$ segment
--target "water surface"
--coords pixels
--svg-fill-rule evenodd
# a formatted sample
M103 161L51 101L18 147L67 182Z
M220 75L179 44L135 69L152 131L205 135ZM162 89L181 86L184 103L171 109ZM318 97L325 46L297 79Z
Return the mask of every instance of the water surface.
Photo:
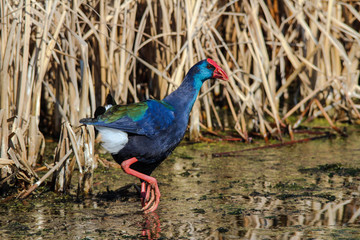
M154 213L144 214L140 211L140 202L136 189L130 185L128 189L119 191L119 188L138 182L133 176L128 176L118 169L108 169L101 166L96 170L94 193L93 197L77 199L74 195L60 195L49 192L45 192L23 201L17 201L0 205L0 239L158 239L343 239L360 239L360 209L359 205L360 175L360 141L359 132L356 128L348 138L323 139L289 146L242 152L235 157L212 157L212 153L240 150L260 146L256 144L233 143L225 142L190 144L183 143L175 151L152 175L157 178L162 195L159 207Z

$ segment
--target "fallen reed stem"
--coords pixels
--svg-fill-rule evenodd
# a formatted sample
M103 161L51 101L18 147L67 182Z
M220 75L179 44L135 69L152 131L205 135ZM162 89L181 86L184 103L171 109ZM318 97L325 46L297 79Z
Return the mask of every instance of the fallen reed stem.
M60 161L51 169L41 178L27 190L25 192L18 196L18 198L23 199L27 197L30 194L39 186L52 174L62 166L64 162L68 159L69 156L72 152L71 148Z

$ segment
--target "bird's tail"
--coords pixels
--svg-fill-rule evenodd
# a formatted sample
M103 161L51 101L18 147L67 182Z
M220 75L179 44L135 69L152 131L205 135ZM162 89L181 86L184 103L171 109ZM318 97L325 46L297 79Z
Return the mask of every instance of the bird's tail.
M79 122L86 125L92 125L96 122L96 118L84 118L79 121Z
M97 108L96 109L94 113L94 118L84 118L80 120L80 123L87 125L96 125L97 121L97 117L105 113L107 109L114 105L116 105L116 102L110 93L107 96L106 101L106 105L104 106L100 106Z

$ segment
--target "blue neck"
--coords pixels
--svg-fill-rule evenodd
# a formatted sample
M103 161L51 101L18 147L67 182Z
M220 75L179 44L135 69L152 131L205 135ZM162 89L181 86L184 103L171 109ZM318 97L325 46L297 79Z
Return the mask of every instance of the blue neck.
M203 82L191 74L187 74L181 85L178 88L178 89L173 92L165 98L164 97L163 101L168 103L174 107L176 113L181 113L187 120L197 97Z

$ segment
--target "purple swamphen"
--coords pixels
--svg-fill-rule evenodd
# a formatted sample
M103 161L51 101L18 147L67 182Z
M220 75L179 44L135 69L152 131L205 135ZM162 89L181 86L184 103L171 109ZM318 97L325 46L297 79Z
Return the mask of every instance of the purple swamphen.
M175 148L183 138L187 128L190 113L202 85L204 81L213 78L228 80L227 74L212 60L208 58L197 63L190 69L182 83L176 90L162 100L147 100L142 102L126 105L108 105L101 111L95 114L95 118L89 118L81 119L80 122L87 125L94 125L102 136L103 147L112 154L114 160L120 164L125 173L138 177L142 181L141 188L141 198L144 212L153 212L157 207L160 200L160 193L156 179L150 176L152 172Z

